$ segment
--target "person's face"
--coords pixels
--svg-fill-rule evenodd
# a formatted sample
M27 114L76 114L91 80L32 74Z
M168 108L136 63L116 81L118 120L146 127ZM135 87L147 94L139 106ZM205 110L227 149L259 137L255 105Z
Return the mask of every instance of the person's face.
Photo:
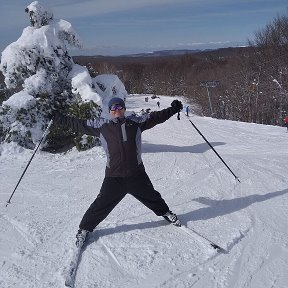
M110 107L110 114L112 118L114 118L123 117L125 113L125 111L124 107L121 107L123 106L119 104L115 104Z

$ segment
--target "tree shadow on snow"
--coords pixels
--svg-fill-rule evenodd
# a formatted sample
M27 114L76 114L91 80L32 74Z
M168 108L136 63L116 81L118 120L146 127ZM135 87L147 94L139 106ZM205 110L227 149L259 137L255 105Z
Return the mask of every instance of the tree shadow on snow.
M255 194L243 197L236 198L227 200L215 200L208 198L204 197L200 197L192 200L197 202L208 206L209 207L204 207L181 215L180 218L183 223L190 221L205 220L229 214L243 209L255 203L265 201L275 197L281 196L288 193L288 189L286 189L281 191L271 192L264 195Z
M195 144L197 145L189 146L178 146L159 144L147 143L143 143L142 148L142 152L145 153L149 153L168 152L180 152L199 153L203 153L211 149L207 143ZM213 147L223 145L226 143L222 142L210 142L210 143Z

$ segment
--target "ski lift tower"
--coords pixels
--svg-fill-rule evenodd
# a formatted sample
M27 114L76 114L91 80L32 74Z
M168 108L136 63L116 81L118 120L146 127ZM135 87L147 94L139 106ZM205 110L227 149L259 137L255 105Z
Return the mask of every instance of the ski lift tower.
M211 117L213 117L213 111L211 99L212 92L212 88L215 88L218 84L221 81L216 80L212 80L210 81L204 81L200 82L200 86L205 87L206 87L208 95L209 102L211 114Z

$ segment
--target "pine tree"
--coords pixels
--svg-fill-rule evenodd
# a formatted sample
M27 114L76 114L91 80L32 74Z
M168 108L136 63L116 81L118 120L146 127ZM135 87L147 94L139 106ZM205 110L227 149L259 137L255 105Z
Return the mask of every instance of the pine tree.
M77 47L81 47L80 42L70 23L64 20L59 20L55 19L50 9L43 6L37 1L33 1L25 10L29 15L31 26L25 28L19 39L6 47L2 54L0 68L5 78L5 83L7 88L14 88L22 86L23 90L11 96L8 100L3 102L0 108L0 127L1 135L0 141L15 142L27 148L34 148L43 133L52 109L56 106L64 111L68 111L72 106L76 112L82 109L80 107L84 102L78 90L73 87L73 80L70 74L72 70L75 78L75 65L72 58L67 51L66 44ZM99 107L96 105L102 102L99 96L90 86L94 98L88 107L92 107L91 113L98 116L100 112ZM92 86L92 80L88 85ZM90 78L88 71L87 74Z

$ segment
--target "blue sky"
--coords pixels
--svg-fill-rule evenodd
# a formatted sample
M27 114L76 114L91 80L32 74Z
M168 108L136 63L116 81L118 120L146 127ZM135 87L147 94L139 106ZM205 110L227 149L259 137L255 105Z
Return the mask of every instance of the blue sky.
M263 28L277 16L288 12L288 0L282 0L80 0L48 0L39 2L52 10L55 17L69 21L80 37L85 49L90 49L92 54L115 55L170 49L201 49L243 45L247 44L247 39L252 39L255 32ZM0 0L1 5L0 14L0 32L1 38L0 51L3 51L6 46L19 38L24 28L30 25L28 15L24 10L32 1L18 0ZM86 53L83 49L81 54Z

